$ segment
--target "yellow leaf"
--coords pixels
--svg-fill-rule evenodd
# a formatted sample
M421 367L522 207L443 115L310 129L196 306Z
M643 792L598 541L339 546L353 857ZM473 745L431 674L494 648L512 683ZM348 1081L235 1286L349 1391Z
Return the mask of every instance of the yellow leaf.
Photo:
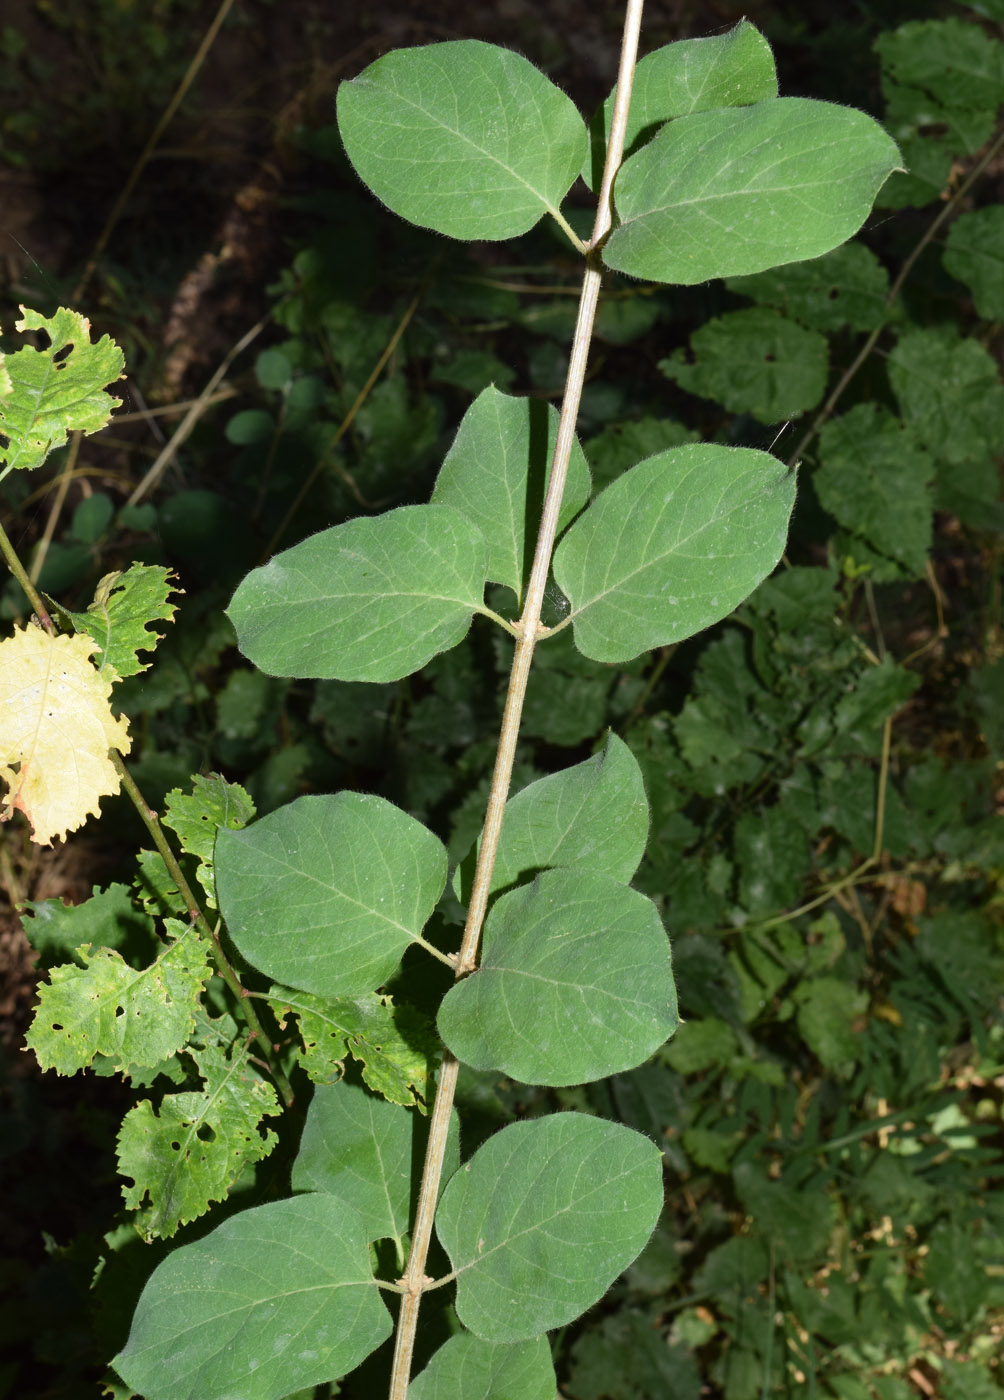
M0 644L0 778L9 788L0 813L0 820L8 820L16 808L22 810L32 824L34 841L45 846L83 824L89 814L98 815L98 797L117 793L121 782L108 753L111 747L125 754L130 748L126 719L113 717L109 703L111 680L103 679L89 659L98 644L86 634L53 637L37 626L28 626Z

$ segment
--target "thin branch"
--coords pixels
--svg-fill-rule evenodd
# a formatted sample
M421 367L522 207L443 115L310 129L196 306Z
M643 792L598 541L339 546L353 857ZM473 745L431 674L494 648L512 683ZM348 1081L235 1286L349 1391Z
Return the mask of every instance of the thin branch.
M558 430L523 612L520 621L491 787L462 943L457 958L458 979L475 968L505 807L508 796L523 705L556 535L559 513L575 431L602 274L599 250L612 225L612 184L622 157L644 0L627 0L618 83L594 227L589 247ZM445 1050L430 1121L428 1142L411 1247L402 1283L404 1291L398 1322L389 1400L406 1400L421 1298L428 1285L425 1270L441 1178L459 1066L454 1056Z
M41 624L50 635L55 635L56 627L41 597L24 568L6 532L0 527L0 550L12 573L22 588Z

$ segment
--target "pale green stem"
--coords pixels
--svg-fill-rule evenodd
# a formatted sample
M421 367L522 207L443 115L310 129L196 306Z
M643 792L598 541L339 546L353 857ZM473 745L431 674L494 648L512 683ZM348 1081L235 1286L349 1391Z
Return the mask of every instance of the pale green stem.
M22 588L41 624L51 635L55 635L56 629L40 595L25 570L7 534L0 525L0 550L12 573Z
M622 157L644 0L627 0L617 91L593 234L590 241L558 430L525 603L520 621L492 782L462 943L457 958L458 979L475 969L504 811L510 787L521 715L533 653L539 634L540 618L557 529L560 508L575 431L602 274L599 250L612 225L612 184ZM404 1290L398 1321L389 1400L406 1400L421 1298L429 1283L425 1270L439 1190L459 1066L454 1056L445 1050L430 1119L429 1135L410 1254L402 1282Z

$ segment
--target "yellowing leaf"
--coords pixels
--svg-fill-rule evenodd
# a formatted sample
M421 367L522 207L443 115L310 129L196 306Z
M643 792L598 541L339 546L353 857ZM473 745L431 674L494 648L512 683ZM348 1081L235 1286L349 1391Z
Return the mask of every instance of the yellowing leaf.
M83 824L89 814L98 815L98 797L117 793L121 782L108 753L112 747L125 754L130 748L126 719L113 717L109 703L111 681L101 677L89 659L98 646L87 634L54 637L30 625L0 644L0 777L9 789L0 812L0 820L8 820L15 808L23 811L32 824L34 841L45 846Z

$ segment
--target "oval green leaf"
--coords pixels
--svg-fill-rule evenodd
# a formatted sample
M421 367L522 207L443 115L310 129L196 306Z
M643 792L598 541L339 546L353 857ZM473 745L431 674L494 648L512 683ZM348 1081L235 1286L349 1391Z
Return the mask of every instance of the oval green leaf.
M246 575L226 612L236 628L239 648L257 667L271 675L377 682L397 680L421 667L436 654L457 644L467 632L473 612L483 609L487 546L479 529L454 508L442 505L405 506L375 518L360 518L315 534Z
M409 1386L407 1400L556 1400L556 1378L546 1337L512 1344L497 1344L484 1341L470 1333L459 1333L452 1337L435 1353L427 1367Z
M640 766L628 746L612 730L603 749L588 760L532 782L507 802L490 888L494 894L531 872L558 866L581 866L628 884L637 870L643 856L648 833L649 810ZM479 842L456 870L455 885L463 902L468 902Z
M547 211L555 214L582 166L588 145L585 126L572 101L521 55L480 41L462 40L391 52L339 87L336 114L345 149L360 178L390 209L411 222L461 240L502 240L527 232Z
M489 386L468 409L442 466L432 497L432 502L453 506L479 528L488 543L488 580L510 587L521 601L527 580L555 444L559 417L554 407L539 400L509 396ZM573 445L559 519L559 530L564 528L587 502L590 494L590 472L584 455L576 439Z
M255 967L278 982L322 996L351 996L374 990L396 970L406 946L417 941L445 886L447 859L443 844L419 822L378 796L342 792L333 796L304 796L241 831L220 830L215 849L215 873L221 912L239 952Z
M655 135L660 126L672 119L698 111L749 104L777 97L778 86L774 61L768 41L745 19L725 34L675 41L642 57L635 68L625 139L625 158L629 157ZM590 124L590 159L582 175L591 188L598 187L606 154L606 146L616 94L616 86Z
M576 647L586 656L604 662L624 662L653 647L683 640L723 618L745 599L777 563L783 551L795 493L795 473L767 452L709 444L691 444L659 454L637 465L609 486L569 530L554 555L554 577L570 602Z
M677 118L622 166L614 194L620 223L607 242L603 256L607 266L637 277L689 286L713 278L758 272L777 265L817 257L847 240L861 227L883 182L900 164L899 149L878 123L860 111L809 99L777 98L746 107L718 109Z
M655 1228L663 1203L661 1152L647 1138L629 1128L583 1114L559 1113L540 1120L511 1124L489 1139L449 1181L436 1216L436 1230L457 1275L456 1311L463 1325L487 1342L525 1341L573 1320L601 1297L617 1276L637 1257Z
M120 1377L146 1400L275 1400L350 1372L391 1333L391 1320L372 1278L366 1233L356 1212L333 1196L317 1194L252 1208L224 1222L203 1239L175 1251L155 1269L140 1297L126 1346L112 1362Z
M417 1195L416 1171L424 1160L428 1129L428 1118L365 1091L362 1087L344 1081L316 1087L309 1107L291 1180L292 1190L306 1192L323 1191L338 1197L358 1211L369 1239L391 1238L400 1243L408 1230ZM459 1163L459 1118L453 1112L442 1179L446 1182Z
M496 1070L524 1083L559 1086L589 1082L631 1069L646 1059L675 1031L678 1021L669 942L653 901L608 876L568 868L544 872L532 883L500 897L487 918L480 969L450 988L441 1005L437 1023L443 1040L454 1055L477 1070Z

